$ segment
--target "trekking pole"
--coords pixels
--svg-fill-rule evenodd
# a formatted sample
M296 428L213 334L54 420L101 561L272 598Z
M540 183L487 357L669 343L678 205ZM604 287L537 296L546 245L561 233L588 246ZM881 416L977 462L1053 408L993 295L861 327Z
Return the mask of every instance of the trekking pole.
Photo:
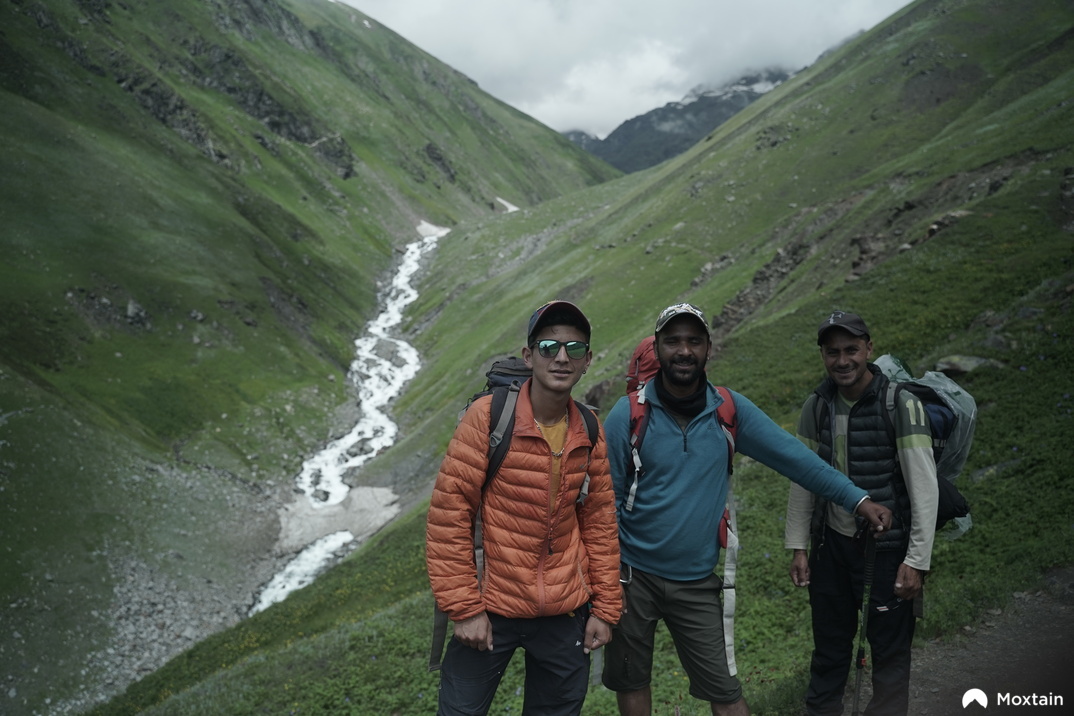
M869 607L875 564L875 540L871 530L866 530L865 537L865 551L864 582L860 629L859 631L857 652L855 660L856 668L856 676L855 693L853 703L853 716L861 716L860 699L863 673L866 661L865 646Z

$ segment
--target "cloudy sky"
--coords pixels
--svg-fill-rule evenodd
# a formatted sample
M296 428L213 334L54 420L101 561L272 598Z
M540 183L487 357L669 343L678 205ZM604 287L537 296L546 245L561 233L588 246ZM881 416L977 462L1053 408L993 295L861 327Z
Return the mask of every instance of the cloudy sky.
M908 4L907 0L612 0L343 0L476 81L484 90L559 131L581 129L603 137L627 119L681 98L698 85L718 86L741 77L745 71L770 66L798 69L812 63L822 52L861 30L869 29Z

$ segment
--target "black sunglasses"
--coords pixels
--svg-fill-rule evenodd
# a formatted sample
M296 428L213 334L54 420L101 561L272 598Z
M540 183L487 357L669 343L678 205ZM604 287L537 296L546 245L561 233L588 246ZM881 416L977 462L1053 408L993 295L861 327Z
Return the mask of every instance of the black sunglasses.
M579 359L584 358L589 348L589 344L582 341L571 341L563 342L550 339L546 339L535 342L538 353L545 358L553 358L558 356L561 347L565 348L569 358L574 359Z

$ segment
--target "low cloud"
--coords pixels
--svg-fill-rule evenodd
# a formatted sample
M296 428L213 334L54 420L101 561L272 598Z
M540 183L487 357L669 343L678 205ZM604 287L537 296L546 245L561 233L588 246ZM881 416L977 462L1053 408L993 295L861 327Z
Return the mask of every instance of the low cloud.
M486 91L557 130L581 129L602 137L625 120L682 97L698 84L714 85L737 79L743 71L775 66L796 70L813 62L820 54L860 31L871 28L907 4L907 0L827 0L813 3L800 0L762 0L750 3L726 0L592 0L582 3L559 0L528 0L506 3L489 0L345 0L478 83Z

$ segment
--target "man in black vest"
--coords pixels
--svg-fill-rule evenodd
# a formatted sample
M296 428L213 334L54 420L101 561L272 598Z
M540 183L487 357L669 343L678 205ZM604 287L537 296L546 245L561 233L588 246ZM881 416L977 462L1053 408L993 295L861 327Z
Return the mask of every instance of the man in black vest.
M873 535L850 517L793 483L787 507L785 547L794 551L789 575L796 586L809 588L814 644L805 709L812 715L841 714L859 621L868 567L872 577L866 630L871 652L873 696L865 712L870 715L906 714L908 707L911 646L916 620L914 606L921 594L924 575L929 568L935 530L938 490L930 427L921 402L908 392L900 393L893 415L888 415L885 400L888 379L869 361L873 348L868 328L859 315L837 311L823 321L818 330L818 346L828 376L803 405L797 430L800 439L869 493L872 500L891 509L895 518L891 530Z

